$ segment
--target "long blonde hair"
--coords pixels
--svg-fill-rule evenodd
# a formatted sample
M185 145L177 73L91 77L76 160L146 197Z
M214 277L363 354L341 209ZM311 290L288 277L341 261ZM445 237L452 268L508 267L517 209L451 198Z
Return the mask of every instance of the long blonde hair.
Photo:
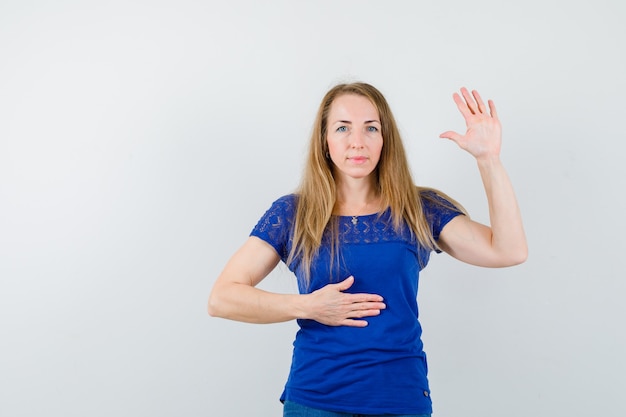
M380 159L374 173L376 191L381 196L381 205L383 209L390 208L394 230L399 230L404 221L420 244L431 250L438 248L422 209L421 191L428 189L416 186L413 181L402 141L393 115L386 100L379 90L366 83L338 84L326 93L319 107L312 131L309 149L301 183L297 192L298 200L292 238L292 247L287 260L288 265L299 258L305 275L305 283L309 284L311 264L321 244L324 232L331 221L332 215L336 202L337 193L332 162L327 156L328 146L326 138L328 117L332 103L337 97L348 94L358 95L367 98L377 109L381 124L383 143ZM464 212L463 208L443 193L433 190L450 201L458 208ZM335 238L330 252L335 252L337 243Z

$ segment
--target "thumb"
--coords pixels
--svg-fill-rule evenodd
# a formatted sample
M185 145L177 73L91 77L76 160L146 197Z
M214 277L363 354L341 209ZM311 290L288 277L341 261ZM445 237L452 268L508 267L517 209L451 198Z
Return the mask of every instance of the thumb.
M456 132L452 131L447 131L445 132L440 134L439 136L440 138L444 138L452 140L456 142L461 138L461 135Z
M354 282L354 277L352 276L350 276L343 281L337 284L336 284L339 291L344 291L351 287L352 286Z

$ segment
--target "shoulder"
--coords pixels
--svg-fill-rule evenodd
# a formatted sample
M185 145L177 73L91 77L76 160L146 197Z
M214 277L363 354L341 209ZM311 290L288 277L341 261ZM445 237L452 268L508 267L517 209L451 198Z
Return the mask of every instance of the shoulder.
M446 225L453 219L458 216L467 214L464 208L457 202L442 192L431 188L418 188L423 212L426 222L429 224L433 238L437 241L441 232Z
M272 204L272 209L280 211L286 213L294 213L297 206L298 200L298 194L290 194L284 195L275 200Z
M283 204L293 205L297 203L298 197L298 195L294 193L290 193L292 194L287 194L282 196L277 199L276 199L274 203Z
M280 197L274 201L257 223L250 234L250 236L255 236L271 244L281 256L282 259L286 259L286 255L288 251L287 244L292 227L295 215L295 209L297 202L297 196L293 194L289 194Z
M456 201L444 193L433 188L423 187L418 187L418 192L422 206L423 211L427 214L442 211L454 211L465 214L464 208Z
M297 194L288 194L280 197L273 201L270 207L266 211L260 220L257 226L268 223L274 225L282 224L288 226L291 224L295 216L297 206L298 198Z

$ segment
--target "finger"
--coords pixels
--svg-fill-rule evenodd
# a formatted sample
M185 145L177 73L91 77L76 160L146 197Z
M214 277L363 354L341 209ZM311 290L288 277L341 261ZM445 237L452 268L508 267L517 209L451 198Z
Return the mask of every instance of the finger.
M351 314L362 314L362 312L375 310L378 311L386 309L386 304L381 301L365 301L361 302L357 302L350 305L350 310Z
M455 142L458 142L462 137L463 136L458 133L453 131L447 131L445 132L440 134L439 137L442 138L449 139Z
M469 109L472 114L476 114L478 111L478 109L475 101L467 89L468 88L462 87L461 90L462 95L465 100L466 105Z
M352 325L362 326L367 326L368 322L364 320L358 320L367 317L372 317L380 315L380 310L376 309L371 309L369 310L360 310L352 312L344 321L347 325L353 324Z
M361 309L354 310L346 317L351 318L360 318L380 315L381 311L384 308L380 308L370 307L371 308L361 310Z
M351 327L364 327L368 326L368 322L364 320L359 320L347 319L340 323L340 325Z
M457 93L453 93L453 100L454 100L457 107L464 117L466 119L472 115L473 113L461 96Z
M335 284L339 290L340 291L344 291L350 288L354 283L354 277L352 276L350 276L343 281L337 284Z
M477 91L473 89L472 94L477 104L478 108L478 110L482 113L486 113L487 108L486 107L481 97Z
M345 298L348 302L356 304L357 303L382 303L383 297L377 294L365 293L358 293L356 294L345 294L346 298Z
M490 111L491 116L495 119L497 119L499 120L496 108L494 103L492 100L488 100L488 103Z

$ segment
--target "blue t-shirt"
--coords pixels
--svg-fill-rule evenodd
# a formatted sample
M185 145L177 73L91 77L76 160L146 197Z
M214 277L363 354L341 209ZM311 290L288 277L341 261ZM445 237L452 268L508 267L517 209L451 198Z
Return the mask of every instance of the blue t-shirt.
M338 216L339 252L331 262L330 233L325 233L320 249L311 266L310 281L308 287L303 281L303 272L298 259L288 267L296 274L300 293L310 293L332 282L338 282L352 275L356 281L347 292L380 294L387 306L379 315L366 318L368 326L360 328L344 326L328 326L312 320L298 320L299 330L295 337L291 369L281 400L288 400L307 406L331 411L366 414L431 414L432 408L427 377L427 365L421 337L421 328L418 318L417 296L419 272L428 264L430 251L419 244L405 224L398 232L393 229L390 209L380 214L360 216L354 225L351 216ZM276 200L250 233L273 246L285 263L292 246L292 230L298 196L291 194ZM450 220L461 213L450 204L429 190L427 198L422 198L423 208L435 239Z

